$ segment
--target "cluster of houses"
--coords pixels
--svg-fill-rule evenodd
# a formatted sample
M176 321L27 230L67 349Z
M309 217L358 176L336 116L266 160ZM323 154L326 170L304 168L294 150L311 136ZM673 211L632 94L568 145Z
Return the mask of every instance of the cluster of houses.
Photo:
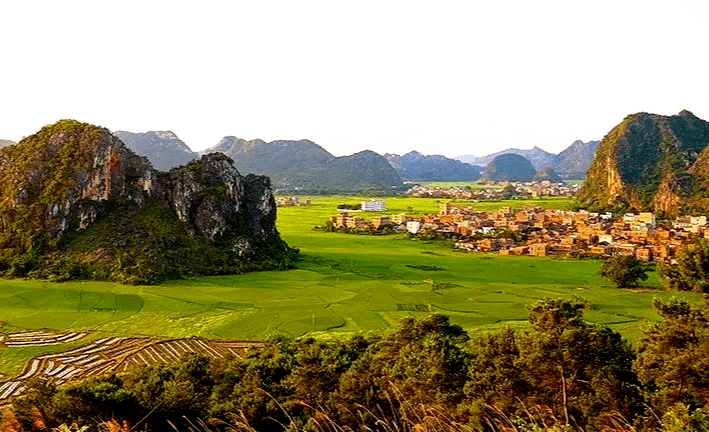
M345 211L331 218L331 223L336 228L347 228L355 230L378 230L385 225L397 231L407 231L413 234L433 233L457 239L456 245L459 249L476 252L541 256L575 254L618 255L630 255L646 262L671 262L682 247L698 236L709 236L706 216L679 217L673 221L657 221L653 213L626 214L618 218L608 213L602 214L585 211L566 211L537 208L512 209L505 207L492 213L454 207L449 203L442 203L438 213L412 217L402 214L387 216L373 216L369 222Z
M500 199L512 195L524 197L559 196L575 196L580 189L580 185L553 182L546 180L542 181L518 182L485 182L486 188L476 189L475 190L467 186L453 186L449 187L433 186L416 186L410 189L407 194L413 197L440 197L460 199Z
M311 205L311 200L307 199L302 199L297 196L291 197L282 197L276 199L276 203L277 207L296 206L307 206Z

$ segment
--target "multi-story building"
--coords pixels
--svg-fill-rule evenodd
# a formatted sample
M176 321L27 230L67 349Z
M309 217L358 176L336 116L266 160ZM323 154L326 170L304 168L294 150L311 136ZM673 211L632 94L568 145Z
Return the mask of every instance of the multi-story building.
M386 210L386 206L384 202L382 201L378 201L373 199L369 201L362 201L361 204L361 210L364 211L382 211Z

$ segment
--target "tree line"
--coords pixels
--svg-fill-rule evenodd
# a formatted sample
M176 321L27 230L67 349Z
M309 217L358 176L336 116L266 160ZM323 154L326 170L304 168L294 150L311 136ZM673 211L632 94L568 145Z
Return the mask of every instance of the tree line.
M251 351L246 356L215 360L190 354L177 364L140 367L123 374L114 374L56 388L50 380L30 383L32 391L4 412L2 430L46 430L69 424L83 425L93 430L161 430L350 431L435 431L697 431L709 429L709 304L693 305L681 300L655 301L654 305L662 320L650 326L635 348L610 328L585 322L582 312L591 306L582 300L542 299L529 307L529 326L524 330L508 328L472 337L442 314L422 319L406 318L392 331L333 340L271 338L264 349Z

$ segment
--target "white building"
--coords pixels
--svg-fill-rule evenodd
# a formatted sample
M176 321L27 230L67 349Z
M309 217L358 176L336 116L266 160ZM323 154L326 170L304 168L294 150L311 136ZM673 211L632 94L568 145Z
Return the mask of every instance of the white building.
M707 217L705 216L690 216L690 224L695 225L702 226L707 224Z
M382 211L386 210L386 206L384 202L382 201L377 201L373 199L369 201L362 201L361 204L361 210L364 211Z
M417 234L421 228L421 222L417 221L408 221L406 227L407 225L407 231L413 234Z
M598 236L598 243L605 243L611 245L614 243L614 240L612 235L610 234L602 234Z

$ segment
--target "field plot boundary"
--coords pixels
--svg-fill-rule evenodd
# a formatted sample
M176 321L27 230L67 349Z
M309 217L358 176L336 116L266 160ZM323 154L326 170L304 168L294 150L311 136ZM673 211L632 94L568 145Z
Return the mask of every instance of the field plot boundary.
M13 333L0 335L0 345L7 347L35 347L57 345L65 343L73 342L82 338L88 334L88 332L59 332L48 330L36 330L36 331Z
M38 356L28 360L19 376L6 382L0 382L0 405L10 402L12 398L22 395L27 389L25 383L29 380L37 378L51 378L56 385L113 372L122 372L136 366L174 363L187 353L197 353L213 359L222 358L230 355L237 356L243 355L251 349L263 347L263 343L258 341L212 340L200 338L165 339L150 337L109 337L99 339L80 347L60 352ZM45 346L77 340L87 334L67 333L59 333L47 331L25 332L25 338L20 337L21 333L0 336L0 342L9 348L15 346L44 346L27 344L8 345L7 340L28 341L42 341ZM54 343L58 339L64 341Z

